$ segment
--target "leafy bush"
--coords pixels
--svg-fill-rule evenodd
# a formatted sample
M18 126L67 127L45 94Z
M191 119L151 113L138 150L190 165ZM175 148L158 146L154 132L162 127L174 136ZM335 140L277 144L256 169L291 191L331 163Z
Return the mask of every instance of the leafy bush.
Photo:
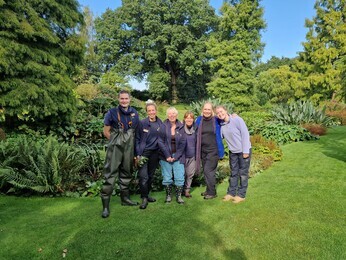
M100 196L100 195L104 181L102 180L98 180L96 181L87 181L86 186L87 190L81 195L84 197L96 197Z
M259 134L264 126L268 121L272 119L272 117L271 113L264 111L250 111L246 112L242 112L240 115L244 120L248 128L250 135L252 135Z
M330 101L325 103L326 109L326 114L331 117L335 118L340 125L346 125L346 104L334 101Z
M294 125L300 125L306 123L311 123L320 124L324 126L329 126L335 124L332 118L326 115L325 111L326 107L324 106L321 110L316 109L311 101L297 101L288 105L284 104L277 107L273 110L273 114L274 120L279 122L283 124Z
M98 85L90 84L81 84L80 86L79 84L75 90L76 92L80 97L81 99L86 100L91 100L97 97L97 96L99 92L97 86Z
M293 142L309 140L314 140L318 139L316 136L312 135L309 131L302 127L297 125L292 125L280 123L278 124L274 123L270 123L266 125L265 125L261 132L261 135L267 139L272 140L273 140L279 144L283 144Z

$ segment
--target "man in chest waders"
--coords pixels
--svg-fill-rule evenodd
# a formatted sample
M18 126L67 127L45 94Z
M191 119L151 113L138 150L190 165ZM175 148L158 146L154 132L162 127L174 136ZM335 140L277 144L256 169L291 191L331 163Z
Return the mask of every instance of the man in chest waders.
M104 121L104 135L109 141L107 149L105 166L104 167L104 177L105 181L102 188L101 195L103 207L102 217L107 218L110 213L109 206L110 200L114 187L114 182L118 177L121 193L121 204L125 206L135 206L139 204L130 200L129 186L132 176L134 155L135 134L139 121L138 113L134 108L130 107L130 102L131 98L129 92L125 90L121 90L118 95L119 106L111 109L106 113Z

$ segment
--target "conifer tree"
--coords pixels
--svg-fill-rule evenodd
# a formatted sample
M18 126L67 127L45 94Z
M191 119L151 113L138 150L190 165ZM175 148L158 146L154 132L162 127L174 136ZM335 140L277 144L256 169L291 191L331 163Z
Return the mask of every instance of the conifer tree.
M265 28L265 23L263 19L263 9L259 4L260 0L229 0L224 2L221 8L221 15L218 29L208 42L208 52L211 57L210 65L214 73L212 80L208 85L207 89L210 95L234 103L238 109L250 106L253 102L254 78L254 73L253 68L255 63L258 62L262 54L264 45L261 42L261 38L260 31Z
M50 126L66 123L74 112L75 100L73 92L74 83L71 79L75 71L75 67L82 59L84 52L84 44L78 34L83 22L83 16L79 10L79 6L77 0L47 0L43 1L29 0L0 0L0 113L7 126L11 126L20 124L41 123Z
M311 99L316 103L323 100L334 99L338 98L346 101L346 82L345 78L346 74L346 0L317 0L315 4L316 16L311 20L306 20L306 26L309 30L306 36L306 41L303 45L305 50L300 53L299 61L297 65L298 70L307 78L307 84L303 90L307 98Z

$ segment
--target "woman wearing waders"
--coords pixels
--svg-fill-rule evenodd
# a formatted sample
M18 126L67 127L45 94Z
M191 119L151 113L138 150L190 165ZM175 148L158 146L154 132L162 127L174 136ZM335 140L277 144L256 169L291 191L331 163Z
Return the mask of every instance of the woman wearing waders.
M157 200L149 196L149 194L153 180L154 175L159 163L159 152L158 141L159 131L162 125L162 121L157 117L157 109L156 104L151 101L146 101L146 110L148 117L140 121L140 122L136 136L136 149L137 159L139 171L139 184L142 201L139 207L141 209L146 209L148 202L154 202Z
M172 189L173 181L176 188L176 201L180 204L185 204L181 197L183 189L184 181L184 169L185 157L186 137L184 131L184 127L182 123L177 120L178 112L174 107L167 108L167 118L160 129L159 134L159 143L160 152L159 156L163 179L162 183L166 190L166 198L165 202L170 203L172 199L171 197ZM172 179L174 174L174 180Z
M131 98L129 92L125 90L121 90L118 95L119 106L111 109L106 113L104 121L104 135L109 141L106 154L106 160L104 168L104 182L101 193L101 197L103 206L102 218L106 218L110 215L109 205L114 186L115 180L119 178L119 183L121 194L121 204L125 206L135 206L139 204L130 200L129 185L132 177L135 147L135 133L139 123L138 113L134 108L130 107L130 102Z

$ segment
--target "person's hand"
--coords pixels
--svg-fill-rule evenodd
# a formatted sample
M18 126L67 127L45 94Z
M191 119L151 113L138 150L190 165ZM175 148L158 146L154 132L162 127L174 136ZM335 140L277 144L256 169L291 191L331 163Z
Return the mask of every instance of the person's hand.
M243 158L245 159L249 158L249 154L247 153L243 153Z
M136 156L138 157L134 157L134 167L137 168L138 168L139 164L140 156Z

